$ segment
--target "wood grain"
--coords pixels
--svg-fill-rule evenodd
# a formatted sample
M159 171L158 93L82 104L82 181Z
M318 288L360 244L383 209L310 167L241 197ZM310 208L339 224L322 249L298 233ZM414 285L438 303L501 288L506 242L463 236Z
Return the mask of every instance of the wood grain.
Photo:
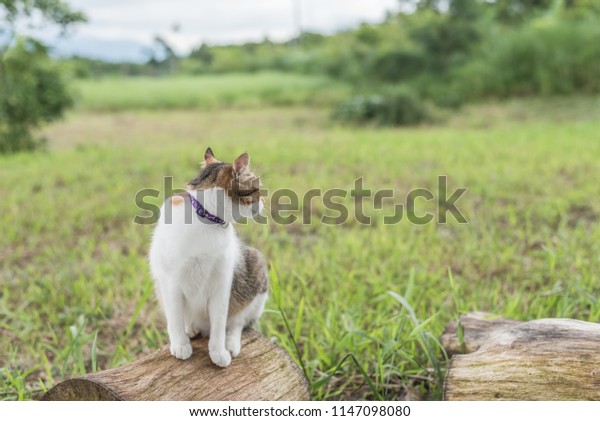
M461 316L464 341L462 345L458 339L456 323L449 325L442 336L441 341L448 353L454 355L450 362L444 386L444 399L449 400L600 400L600 324L570 319L544 319L525 322L503 319L482 313Z

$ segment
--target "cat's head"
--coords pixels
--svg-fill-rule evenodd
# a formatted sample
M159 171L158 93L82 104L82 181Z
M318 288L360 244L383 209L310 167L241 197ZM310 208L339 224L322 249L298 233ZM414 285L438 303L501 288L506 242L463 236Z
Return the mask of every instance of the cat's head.
M224 203L215 203L219 209L218 213L223 215L223 220L234 221L245 218L250 218L262 211L264 206L264 201L260 191L260 179L250 169L250 158L247 153L243 153L232 163L225 163L216 159L211 148L207 148L204 157L204 163L198 175L188 183L188 189L193 190L201 190L214 193L209 200L216 198Z

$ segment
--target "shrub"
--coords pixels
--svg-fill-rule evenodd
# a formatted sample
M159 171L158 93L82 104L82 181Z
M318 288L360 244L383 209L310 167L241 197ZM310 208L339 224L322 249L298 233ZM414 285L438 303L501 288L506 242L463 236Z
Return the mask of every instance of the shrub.
M399 126L414 125L426 121L430 119L430 115L422 101L414 94L414 93L401 86L392 88L383 94L359 95L352 98L339 104L334 111L333 118L342 121L360 123L372 123L389 126Z
M424 52L416 48L398 48L393 49L378 51L374 53L376 55L369 73L378 80L388 82L394 82L405 81L419 75L424 72L428 65L428 60Z
M485 43L473 61L457 70L456 79L464 96L470 98L545 95L592 94L600 92L600 26L595 22L567 21L543 22L528 25L521 28L492 37Z

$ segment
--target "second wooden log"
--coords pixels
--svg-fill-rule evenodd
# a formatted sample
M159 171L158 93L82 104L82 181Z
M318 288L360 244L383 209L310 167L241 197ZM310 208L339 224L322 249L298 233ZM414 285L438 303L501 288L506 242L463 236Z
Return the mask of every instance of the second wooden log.
M544 319L525 322L504 319L481 313L461 316L462 336L456 323L449 324L440 341L449 354L455 354L450 361L444 387L444 399L449 400L600 400L600 324L570 319ZM463 338L462 344L458 336Z

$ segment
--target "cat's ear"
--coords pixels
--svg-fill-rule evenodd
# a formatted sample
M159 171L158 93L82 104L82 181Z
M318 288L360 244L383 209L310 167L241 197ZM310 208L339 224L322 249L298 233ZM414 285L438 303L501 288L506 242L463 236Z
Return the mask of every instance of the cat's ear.
M245 169L249 167L250 159L249 155L246 152L242 154L235 160L233 166L236 173L240 173L244 171Z
M204 155L204 160L206 165L218 162L220 162L215 158L211 148L209 146L206 151Z

